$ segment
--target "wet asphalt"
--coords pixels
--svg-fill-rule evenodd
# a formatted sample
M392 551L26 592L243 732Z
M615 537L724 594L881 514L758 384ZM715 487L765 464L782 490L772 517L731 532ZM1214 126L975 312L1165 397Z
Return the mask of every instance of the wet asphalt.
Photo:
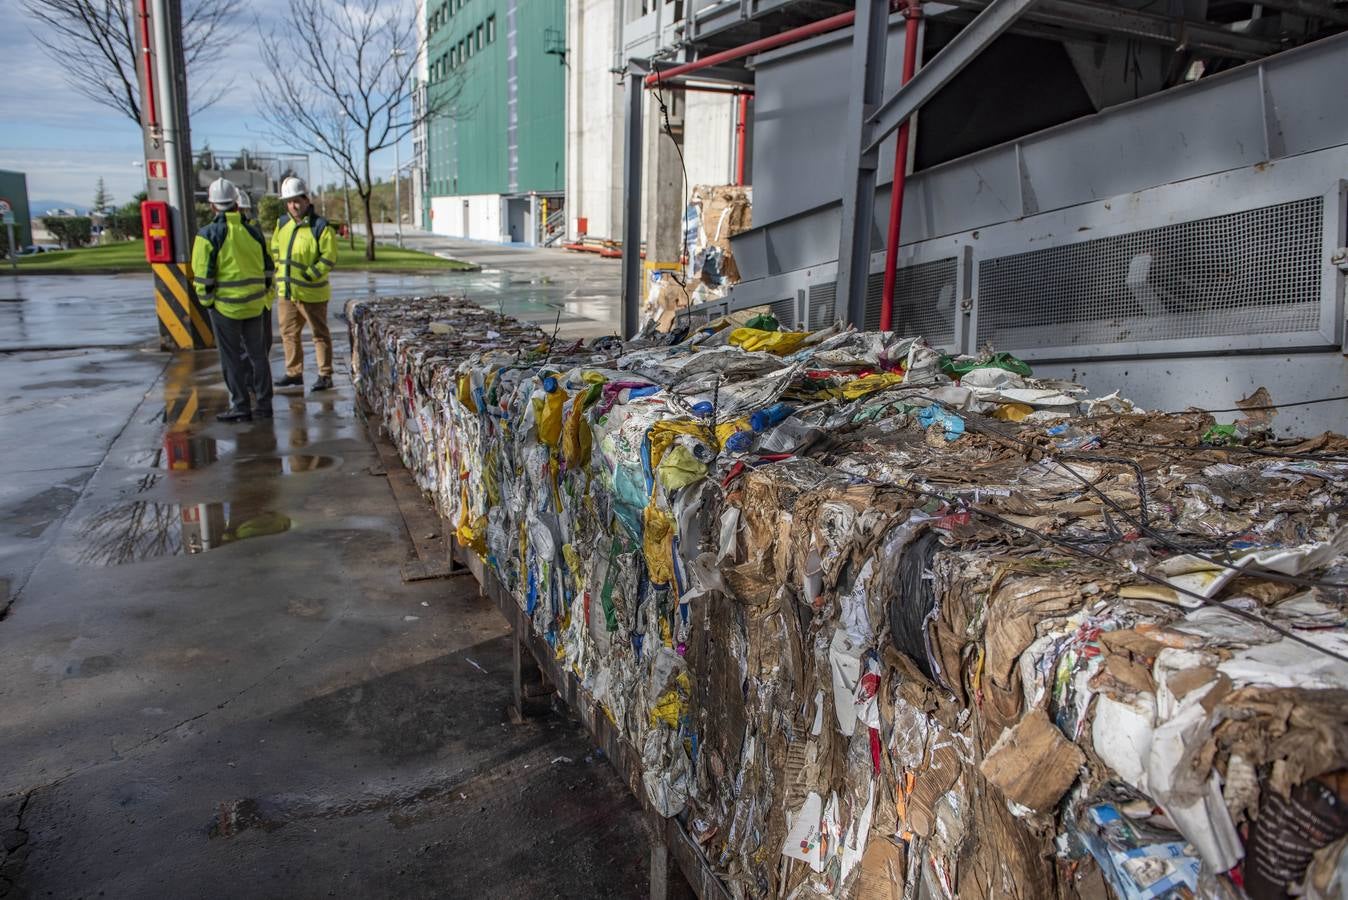
M344 330L334 321L338 388L321 394L279 393L275 419L238 426L213 421L227 400L214 353L161 355L145 276L0 278L0 732L0 897L638 897L646 892L646 838L637 805L579 726L559 713L513 726L507 716L511 647L505 623L469 577L403 584L399 571L414 551L378 458L353 407ZM574 334L608 331L616 293L616 267L576 263L560 254L482 249L486 271L452 276L346 275L336 281L337 294L479 293L510 311Z

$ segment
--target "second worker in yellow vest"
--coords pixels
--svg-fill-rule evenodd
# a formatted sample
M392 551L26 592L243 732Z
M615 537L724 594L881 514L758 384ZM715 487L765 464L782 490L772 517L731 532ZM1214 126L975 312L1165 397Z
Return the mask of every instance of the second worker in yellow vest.
M284 348L286 374L275 382L277 387L303 386L304 355L301 337L306 323L312 332L318 375L312 391L332 389L332 344L327 318L328 302L331 296L329 274L336 264L337 254L334 230L312 207L304 182L295 176L283 180L280 197L286 204L288 215L280 220L272 236L271 248L277 269L278 322Z
M209 312L230 399L230 407L215 417L222 422L245 422L257 417L271 419L273 386L268 358L271 343L270 300L274 267L261 232L243 220L238 209L239 192L234 184L220 177L209 186L208 198L216 218L201 228L193 243L192 264L195 287L201 303Z

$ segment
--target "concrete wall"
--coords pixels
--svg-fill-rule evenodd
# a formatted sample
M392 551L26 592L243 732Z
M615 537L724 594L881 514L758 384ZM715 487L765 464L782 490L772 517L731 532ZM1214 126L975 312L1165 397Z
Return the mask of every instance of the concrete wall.
M440 235L490 241L501 241L504 228L502 217L502 197L497 194L460 196L435 196L431 198L431 231ZM466 230L464 208L465 202L468 208Z
M579 235L577 219L587 218L589 236L600 239L620 239L622 217L621 194L624 113L623 92L619 79L609 71L613 67L617 52L621 21L619 0L573 0L568 4L567 27L568 60L570 67L567 90L566 164L567 237L573 239Z
M735 165L735 140L734 129L737 98L731 95L703 93L686 93L683 152L689 181L688 193L694 185L725 185L733 182Z

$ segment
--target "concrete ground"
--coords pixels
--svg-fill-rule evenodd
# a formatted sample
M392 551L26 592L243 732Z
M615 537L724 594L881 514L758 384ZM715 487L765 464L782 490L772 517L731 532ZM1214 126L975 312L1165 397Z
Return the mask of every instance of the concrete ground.
M647 842L638 806L580 728L560 714L517 726L508 723L510 641L505 624L469 577L403 584L399 567L413 555L409 536L367 435L354 415L343 331L339 331L336 391L278 396L275 420L230 427L213 421L226 399L214 353L168 356L142 348L156 333L144 278L13 278L0 277L0 644L0 897L638 897L646 891ZM590 281L582 272L555 286L503 264L493 272L454 277L496 297L508 310L555 303L593 330L603 324L566 292ZM338 281L339 295L439 290L433 278L349 275Z

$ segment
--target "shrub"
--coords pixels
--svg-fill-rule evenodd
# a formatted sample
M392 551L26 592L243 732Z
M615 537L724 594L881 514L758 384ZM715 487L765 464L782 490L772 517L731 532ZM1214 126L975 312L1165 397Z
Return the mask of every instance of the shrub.
M43 225L60 243L64 248L75 248L87 246L91 242L92 232L92 219L87 216L58 217L49 216L43 218Z

